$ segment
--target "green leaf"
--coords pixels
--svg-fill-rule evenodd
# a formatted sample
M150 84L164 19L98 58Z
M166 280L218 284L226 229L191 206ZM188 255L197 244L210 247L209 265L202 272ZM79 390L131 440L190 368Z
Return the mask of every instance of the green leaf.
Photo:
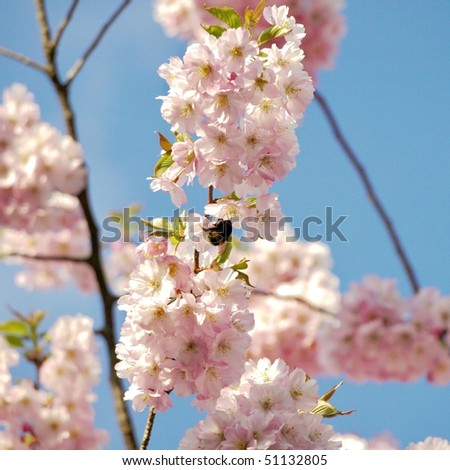
M173 238L178 242L180 242L183 238L184 240L185 232L185 225L182 220L185 217L184 212L181 217L176 217L173 223L173 229L171 232Z
M145 225L154 229L163 230L163 231L167 231L171 230L173 226L172 224L167 217L163 217L159 218L155 218L150 220L146 219L141 219L141 220L144 224Z
M217 38L219 38L226 30L227 29L223 27L218 25L208 25L210 26L205 25L201 25L201 26L205 31L214 36Z
M26 325L26 324L20 321L15 320L11 320L4 323L0 325L0 333L7 335L5 336L25 337L29 335L29 330Z
M245 258L243 258L236 264L232 266L231 265L231 269L238 271L240 270L247 269L249 260Z
M170 153L166 153L161 156L161 157L156 164L154 168L154 175L155 177L159 177L163 175L166 170L173 164L173 159L171 154Z
M256 208L256 197L252 196L251 196L247 198L247 208Z
M343 416L348 415L354 412L356 410L351 410L343 411L339 410L333 405L325 401L319 400L317 404L309 413L315 414L319 414L326 418L330 418L338 416Z
M250 287L256 287L252 285L249 280L249 276L241 271L235 271L238 273L236 278L242 280Z
M214 16L219 19L232 28L237 28L243 25L241 18L236 10L230 7L210 7L205 9Z
M193 140L191 136L187 133L176 133L176 142L184 142L188 140Z
M159 132L158 131L159 138L159 142L162 149L166 152L171 152L172 148L172 144L164 135Z
M228 240L225 245L224 249L218 255L215 260L218 265L225 263L228 259L231 253L233 244L232 240Z
M17 348L24 347L24 343L21 338L20 338L16 336L12 336L6 335L5 338L8 343L9 346L15 348Z
M292 31L292 29L285 26L281 26L275 25L269 27L263 31L260 35L258 39L258 45L260 45L266 42L276 38L284 35Z

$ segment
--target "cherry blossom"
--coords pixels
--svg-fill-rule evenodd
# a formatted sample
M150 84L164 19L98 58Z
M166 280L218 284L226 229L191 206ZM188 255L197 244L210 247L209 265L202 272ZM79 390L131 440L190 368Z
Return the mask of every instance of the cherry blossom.
M195 394L197 405L202 408L219 396L221 389L237 380L243 371L245 352L251 342L248 332L253 326L252 316L247 309L247 287L230 267L223 266L219 271L206 266L197 271L193 268L192 259L183 257L183 251L170 245L164 245L164 250L155 249L155 243L151 241L138 247L138 253L146 253L131 274L126 292L119 300L119 308L127 313L116 352L119 359L116 369L119 377L129 379L130 387L124 398L131 400L135 410L141 411L147 406L152 406L157 411L163 411L171 406L170 390L181 396Z
M223 388L215 405L209 412L206 418L187 431L180 444L179 449L233 449L237 450L272 449L286 450L293 449L339 449L340 443L332 440L334 432L332 427L323 423L321 415L309 413L317 402L317 384L313 379L309 379L301 369L289 370L285 362L280 359L273 362L264 357L257 362L251 361L247 362L238 385Z
M394 280L368 276L359 283L353 283L348 292L344 294L336 318L339 322L339 327L331 332L321 343L333 373L344 373L354 380L386 380L413 381L425 375L433 383L446 384L450 379L450 352L447 334L449 323L448 312L449 298L441 296L437 290L429 288L423 288L409 299L404 299L396 289Z
M226 29L218 38L211 35L201 37L200 41L190 45L182 59L174 58L159 68L159 75L166 80L170 88L167 95L158 97L162 100L161 112L176 137L174 144L166 142L161 152L161 158L151 179L151 190L169 191L173 203L179 207L187 202L182 186L187 183L192 184L196 175L201 186L217 188L226 198L233 194L243 201L242 205L248 205L247 197L268 196L272 185L286 176L295 166L299 147L295 131L313 97L312 79L302 66L304 54L300 46L304 33L303 26L297 24L294 18L285 16L289 27L283 45L258 43L248 29L242 27ZM267 207L262 207L264 197L255 202L262 213ZM278 11L273 7L273 15Z
M332 263L328 247L321 243L307 243L299 241L288 241L294 235L291 228L287 228L279 231L275 241L259 240L253 243L243 244L241 248L233 251L232 255L236 260L244 257L249 260L247 272L251 282L255 287L250 298L250 309L255 313L255 327L251 333L252 339L249 355L254 359L265 357L272 359L281 358L291 367L300 367L311 375L327 372L327 360L322 356L320 339L327 331L336 326L336 320L334 314L337 310L340 302L339 283L337 277L330 271Z
M253 27L258 34L270 24L275 25L283 25L287 22L290 27L294 27L296 23L303 24L306 31L306 35L299 34L306 57L304 61L305 68L317 81L317 75L320 70L333 68L340 42L346 30L345 21L342 11L344 7L344 0L294 0L289 3L289 8L273 0L266 3L273 8L266 8L264 12L264 20ZM200 41L206 33L200 26L212 23L214 19L204 7L204 2L197 0L158 0L155 5L154 14L155 19L162 25L167 35L172 36L178 36L185 39ZM242 15L246 7L255 9L259 0L250 0L244 3L236 0L227 1L227 6L234 8ZM219 7L224 5L218 0L211 0L207 3L208 7ZM295 23L289 20L288 13L295 19Z
M95 428L93 403L97 398L92 389L98 383L100 372L100 362L94 337L92 318L80 315L73 317L61 316L48 333L50 348L49 354L39 369L40 388L30 379L23 379L15 383L8 369L18 363L18 353L10 349L5 339L0 335L0 390L2 394L2 401L0 407L0 449L57 449L61 450L82 449L98 449L103 447L108 439L106 431Z
M406 450L450 450L450 442L447 440L439 437L435 437L429 436L423 441L416 443L410 443Z

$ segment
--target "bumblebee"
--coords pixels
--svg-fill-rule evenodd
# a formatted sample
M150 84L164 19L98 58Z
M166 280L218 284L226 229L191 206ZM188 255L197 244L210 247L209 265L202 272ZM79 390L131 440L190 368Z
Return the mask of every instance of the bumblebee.
M207 234L207 238L210 243L215 246L219 246L223 244L229 240L232 234L232 223L230 220L218 219L218 221L208 228L203 228L204 232Z

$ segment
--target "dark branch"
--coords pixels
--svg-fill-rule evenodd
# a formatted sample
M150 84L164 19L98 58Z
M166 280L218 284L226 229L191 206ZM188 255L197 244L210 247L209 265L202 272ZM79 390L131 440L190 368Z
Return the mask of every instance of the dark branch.
M16 253L9 253L4 256L7 257L15 257L24 259L29 260L43 261L54 262L63 262L84 263L90 263L90 257L86 258L76 258L68 256L57 256L35 255Z
M153 407L151 407L149 413L146 424L142 441L140 446L140 450L146 450L148 446L150 439L154 421L156 414Z
M66 85L69 86L73 80L81 70L85 64L89 57L96 48L100 42L103 37L111 26L129 4L131 0L124 0L122 4L118 8L100 30L96 37L80 59L79 58L68 72L66 79Z
M369 198L385 227L395 248L397 254L404 268L413 291L418 293L419 287L419 283L416 275L394 226L382 204L364 167L344 136L325 98L316 89L315 94L315 98L323 112L332 129L336 139L342 148L357 172L365 188Z
M27 66L29 66L39 71L47 74L48 70L46 66L41 64L26 56L16 52L10 50L1 46L0 47L0 55L10 58Z

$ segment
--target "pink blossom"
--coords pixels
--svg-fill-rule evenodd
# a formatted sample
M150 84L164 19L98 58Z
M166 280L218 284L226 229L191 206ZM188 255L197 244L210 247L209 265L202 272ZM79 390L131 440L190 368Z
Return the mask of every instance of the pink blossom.
M264 17L255 28L256 35L271 24L291 28L292 32L287 35L289 40L300 43L305 52L305 68L317 81L317 75L320 70L332 68L337 54L340 42L346 30L345 19L342 12L345 3L341 0L296 0L289 3L289 8L274 0L267 2L268 7L264 11ZM166 33L170 36L176 35L189 40L201 40L207 33L198 25L205 24L212 24L214 19L203 7L203 3L198 0L158 0L155 5L154 14L156 20L161 23ZM226 5L235 8L242 16L246 7L254 8L258 5L258 0L250 0L244 4L235 0L230 0ZM223 6L219 0L211 0L207 6ZM295 17L295 22L291 21L289 15Z
M193 428L187 431L180 444L179 449L234 449L238 450L255 449L337 449L341 444L331 440L334 434L333 428L321 422L322 416L309 413L309 404L315 406L318 396L304 403L305 407L298 408L299 402L291 398L289 382L306 385L308 380L303 372L291 371L281 359L271 363L267 358L256 362L248 362L238 384L223 388L214 407L209 409L209 414Z

